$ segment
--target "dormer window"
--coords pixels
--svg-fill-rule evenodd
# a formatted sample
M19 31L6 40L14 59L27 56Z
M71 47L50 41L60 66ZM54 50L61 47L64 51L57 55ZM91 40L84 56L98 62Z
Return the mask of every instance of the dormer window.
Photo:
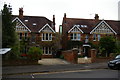
M37 23L33 23L33 26L37 25L35 24Z
M81 25L82 28L87 28L87 25Z
M25 20L25 22L28 22L28 20Z

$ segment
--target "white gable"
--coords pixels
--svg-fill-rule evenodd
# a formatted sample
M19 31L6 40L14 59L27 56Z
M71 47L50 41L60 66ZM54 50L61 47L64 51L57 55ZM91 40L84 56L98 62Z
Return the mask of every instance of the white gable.
M78 27L80 26L74 25L68 32L68 33L73 32L79 32L83 33L83 31Z
M90 33L91 34L97 34L95 33L100 34L118 34L107 24L104 20L100 22Z
M16 22L16 31L19 32L20 31L25 32L29 31L30 33L31 31L21 20L17 17L11 22Z
M46 24L46 25L42 27L43 28L38 31L41 32L41 31L44 32L51 32L55 33L55 31L48 25L50 24Z

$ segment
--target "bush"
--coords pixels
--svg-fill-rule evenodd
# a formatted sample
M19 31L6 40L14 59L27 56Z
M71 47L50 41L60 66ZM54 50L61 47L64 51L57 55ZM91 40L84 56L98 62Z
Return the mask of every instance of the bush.
M64 55L60 55L60 59L64 59Z
M31 47L28 52L27 54L29 59L33 60L37 60L41 59L42 54L42 50L38 47Z

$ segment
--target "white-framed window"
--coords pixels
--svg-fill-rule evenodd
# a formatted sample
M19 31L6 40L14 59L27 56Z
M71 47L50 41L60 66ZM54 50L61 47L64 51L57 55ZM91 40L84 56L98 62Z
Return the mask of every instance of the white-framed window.
M42 33L42 41L52 41L52 34L50 33Z
M98 38L98 40L99 42L101 37L99 33L97 36Z
M96 41L96 34L93 34L93 41Z
M71 40L80 40L81 38L81 37L80 33L72 33L70 34Z
M52 48L50 47L43 47L43 54L47 55L51 55L52 53Z

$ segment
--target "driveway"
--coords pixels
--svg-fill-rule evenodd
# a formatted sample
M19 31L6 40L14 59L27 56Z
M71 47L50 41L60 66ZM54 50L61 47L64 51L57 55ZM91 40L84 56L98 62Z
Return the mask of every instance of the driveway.
M46 65L53 65L66 64L70 64L70 63L62 59L56 58L43 58L43 59L38 61L39 64Z

